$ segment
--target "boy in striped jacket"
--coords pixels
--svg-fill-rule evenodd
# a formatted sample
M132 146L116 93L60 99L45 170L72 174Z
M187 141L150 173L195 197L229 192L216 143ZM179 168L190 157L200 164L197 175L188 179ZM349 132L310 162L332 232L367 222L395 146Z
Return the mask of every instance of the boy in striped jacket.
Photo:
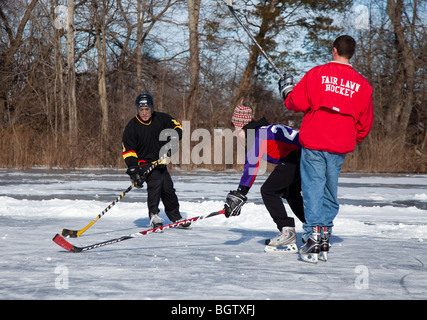
M251 108L244 106L237 106L232 117L232 121L237 131L238 140L246 145L246 152L244 169L237 190L231 192L227 195L225 207L227 217L239 215L242 206L247 200L246 196L253 184L260 169L261 159L277 165L261 187L262 198L267 209L280 232L275 238L266 240L266 251L279 251L293 252L297 251L296 243L295 222L293 218L288 216L282 198L286 199L293 212L301 222L305 222L301 192L301 183L299 169L300 148L299 139L299 132L282 124L271 124L264 118L254 121ZM286 249L277 249L282 246Z

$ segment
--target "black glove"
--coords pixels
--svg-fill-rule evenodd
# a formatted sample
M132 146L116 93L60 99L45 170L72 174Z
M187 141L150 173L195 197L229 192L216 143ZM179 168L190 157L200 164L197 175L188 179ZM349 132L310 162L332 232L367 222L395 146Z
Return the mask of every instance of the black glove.
M279 90L281 97L285 100L288 94L292 91L294 86L295 86L295 82L293 76L290 74L286 74L283 79L280 79L278 85L279 83Z
M241 209L241 207L245 204L247 200L246 196L237 191L230 191L228 195L227 196L225 206L224 204L225 215L228 219L231 216L236 216L240 215Z
M142 188L143 184L143 183L146 179L145 174L144 176L144 171L141 167L137 166L132 166L127 169L126 173L130 176L131 180L137 188Z

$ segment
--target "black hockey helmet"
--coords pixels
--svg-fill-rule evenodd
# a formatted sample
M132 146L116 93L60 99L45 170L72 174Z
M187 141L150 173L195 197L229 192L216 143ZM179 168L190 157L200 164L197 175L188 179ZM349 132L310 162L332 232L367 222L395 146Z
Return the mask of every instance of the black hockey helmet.
M139 94L136 98L135 102L135 106L137 109L143 106L147 106L151 108L152 110L154 109L154 105L152 96L149 94L147 93L143 93L145 94Z

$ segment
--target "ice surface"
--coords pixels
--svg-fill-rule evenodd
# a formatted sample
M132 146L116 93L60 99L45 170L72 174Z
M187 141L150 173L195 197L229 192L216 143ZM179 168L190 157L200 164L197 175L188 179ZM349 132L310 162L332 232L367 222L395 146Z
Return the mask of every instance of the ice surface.
M212 300L351 299L427 299L427 175L375 175L341 174L339 196L341 204L331 240L332 245L328 262L315 265L302 262L297 254L268 254L264 252L264 240L275 236L278 232L262 202L259 189L267 175L259 176L248 196L248 203L243 207L241 216L226 219L223 215L195 222L191 230L169 229L160 234L151 234L82 253L69 253L52 242L53 236L64 228L82 229L130 185L128 178L122 171L108 170L47 170L39 168L25 171L0 169L0 299L157 299ZM192 217L220 210L227 193L238 186L240 175L236 171L218 172L202 171L190 173L175 171L173 177L184 217ZM145 199L145 189L130 192L78 239L68 239L73 245L84 246L149 229ZM296 226L299 246L301 239L301 224L297 221ZM163 210L160 215L168 222Z

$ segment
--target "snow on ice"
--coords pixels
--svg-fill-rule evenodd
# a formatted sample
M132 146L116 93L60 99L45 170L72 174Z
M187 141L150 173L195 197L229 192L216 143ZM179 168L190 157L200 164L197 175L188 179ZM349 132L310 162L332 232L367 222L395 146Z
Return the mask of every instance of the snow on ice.
M427 299L427 175L387 175L341 174L339 190L340 212L335 222L328 262L315 265L302 262L297 254L268 254L264 252L264 241L278 233L262 202L259 189L268 174L259 177L248 195L248 202L243 208L240 216L227 219L222 215L194 222L192 230L168 229L159 234L152 234L81 253L69 253L51 241L53 236L64 228L82 229L129 186L130 182L122 170L81 169L77 170L48 170L36 168L29 170L0 169L0 299L79 299L260 300L314 299L348 299ZM226 194L238 185L240 174L235 171L217 172L203 171L181 172L177 170L172 172L183 216L187 218L205 214L222 209ZM131 191L78 239L68 239L73 245L84 246L149 229L144 189ZM298 245L301 245L302 223L296 222ZM169 223L162 210L161 217Z

